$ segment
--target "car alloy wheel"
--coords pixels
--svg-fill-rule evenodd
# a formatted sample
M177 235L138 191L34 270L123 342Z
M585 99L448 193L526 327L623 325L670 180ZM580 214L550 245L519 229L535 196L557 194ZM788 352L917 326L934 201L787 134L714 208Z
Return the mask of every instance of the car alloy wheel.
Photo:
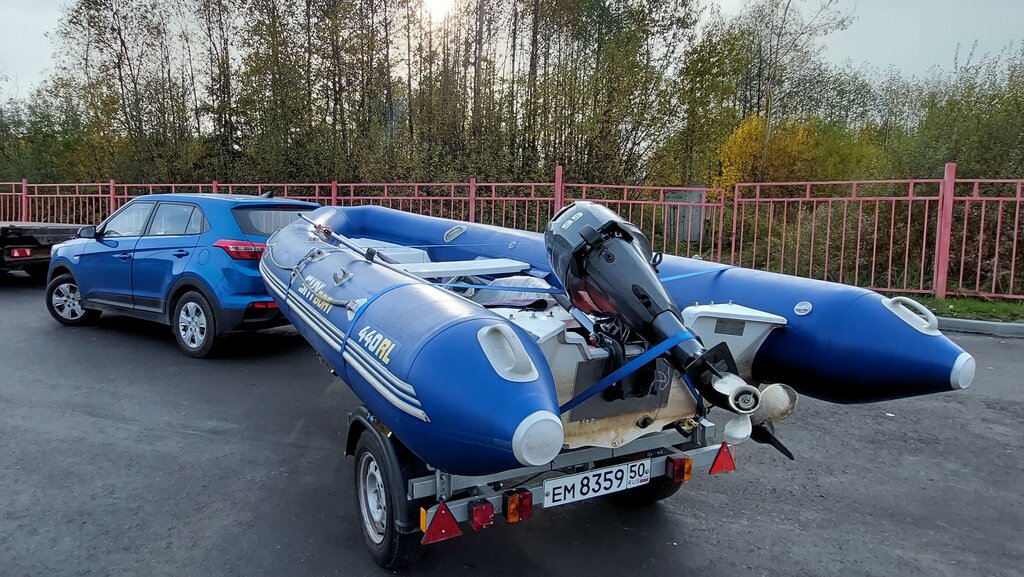
M207 320L205 314L200 306L194 302L187 302L180 310L178 322L178 329L182 340L189 348L196 349L201 348L206 339L207 333Z
M76 284L69 282L58 285L52 292L51 301L54 310L63 318L72 321L77 320L84 315L84 310L81 303L81 295Z

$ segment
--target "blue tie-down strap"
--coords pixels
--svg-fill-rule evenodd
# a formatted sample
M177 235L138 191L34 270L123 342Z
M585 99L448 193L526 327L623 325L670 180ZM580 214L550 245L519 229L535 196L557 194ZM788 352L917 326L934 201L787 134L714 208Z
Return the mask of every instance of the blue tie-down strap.
M486 285L463 283L453 283L437 282L432 284L446 288L472 289L483 290L508 291L547 294L564 294L565 290L556 288L526 287L494 285ZM659 278L661 282L669 282L702 275L719 272L736 267L732 266L722 266L724 267L713 269L709 269L693 272L685 273Z
M370 297L358 308L354 314L349 327L345 334L341 344L340 353L344 354L350 336L355 329L357 323L360 318L369 305L385 294L393 290L407 286L422 284L418 282L412 281L411 282L401 283L389 286L376 293Z
M624 365L564 404L560 408L560 412L564 414L619 381L633 373L681 342L695 338L693 334L684 330L658 344Z
M719 268L709 269L664 277L660 277L659 280L663 283L699 276L706 274L721 272L736 267L731 265L727 265Z

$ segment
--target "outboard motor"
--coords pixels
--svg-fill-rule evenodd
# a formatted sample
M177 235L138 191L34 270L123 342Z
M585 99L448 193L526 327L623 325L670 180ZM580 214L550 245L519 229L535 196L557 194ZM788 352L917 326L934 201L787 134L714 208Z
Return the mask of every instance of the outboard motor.
M621 343L633 336L638 336L651 347L682 332L691 333L685 328L680 312L657 276L656 265L661 260L653 255L648 239L640 229L603 206L587 202L576 202L560 211L548 225L545 234L546 251L554 273L564 287L571 305L596 318L594 335L600 340L617 340ZM669 351L669 361L675 369L682 373L708 402L744 417L732 427L735 439L750 437L751 422L749 416L757 410L761 400L760 392L737 376L735 363L725 344L707 351L694 337L680 342Z

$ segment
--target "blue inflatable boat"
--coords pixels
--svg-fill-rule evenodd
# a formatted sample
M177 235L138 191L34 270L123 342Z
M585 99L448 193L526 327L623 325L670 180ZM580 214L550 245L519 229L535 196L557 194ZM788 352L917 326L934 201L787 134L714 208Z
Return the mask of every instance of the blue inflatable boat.
M621 446L654 431L683 428L716 407L729 416L726 439L766 441L786 452L770 425L792 411L798 392L833 402L864 403L966 388L974 377L974 358L938 331L934 315L915 302L849 286L652 253L644 233L601 206L580 202L560 210L543 234L423 216L372 206L319 208L270 237L259 270L282 311L330 367L345 380L378 420L422 461L440 470L462 475L485 475L514 468L545 466L566 449Z

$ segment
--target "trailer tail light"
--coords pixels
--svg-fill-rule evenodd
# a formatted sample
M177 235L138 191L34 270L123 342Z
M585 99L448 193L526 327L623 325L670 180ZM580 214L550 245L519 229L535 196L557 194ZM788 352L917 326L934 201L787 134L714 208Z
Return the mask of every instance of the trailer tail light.
M33 248L13 248L9 250L9 256L12 258L27 258L33 255Z
M723 442L720 447L718 452L709 470L709 474L714 474L724 472L735 471L735 462L727 442Z
M524 488L514 490L503 493L503 513L508 523L515 523L526 520L532 517L533 501L533 496L531 490Z
M494 505L485 499L480 499L469 504L470 518L473 530L478 531L492 526L494 522Z
M423 508L420 509L420 528L425 533L421 543L425 545L441 541L460 536L463 534L456 520L445 502L441 502L438 506L432 519L429 524L427 523L428 515L427 509Z
M241 240L219 240L212 245L223 249L232 259L241 260L259 260L266 247L265 243L257 243Z
M688 456L671 456L666 458L666 468L665 475L671 479L673 483L677 484L685 482L690 480L692 476L692 459Z

